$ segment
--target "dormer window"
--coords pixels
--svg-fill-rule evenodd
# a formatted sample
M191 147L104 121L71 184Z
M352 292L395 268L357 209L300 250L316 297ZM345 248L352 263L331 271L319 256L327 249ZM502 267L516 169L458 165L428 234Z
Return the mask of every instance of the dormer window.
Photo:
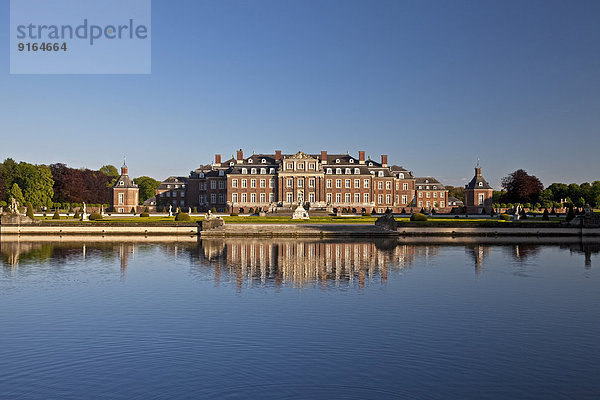
M331 168L327 168L326 173L328 174L332 174L332 169Z
M171 185L169 184L168 183L167 188L171 188ZM122 181L119 183L122 185L125 183Z
M346 168L345 170L345 174L351 174L351 169L350 168Z
M336 174L341 174L342 172L341 168L336 168Z
M426 189L430 189L430 186L426 186Z
M266 162L266 159L263 158L261 161L261 163L266 164L267 160Z
M433 186L433 189L437 189L437 186Z
M266 168L261 168L260 171L261 174L266 174Z
M124 181L120 181L119 183L122 187L124 185Z
M274 174L275 172L275 168L270 168L269 172L270 174Z
M247 168L242 168L242 174L247 174Z
M425 183L429 183L429 180L425 180Z
M336 163L340 163L340 159L336 159L335 161Z
M224 171L223 170L219 170L219 176L224 176Z
M360 169L359 168L355 168L354 171L355 174L360 174Z
M247 163L248 162L249 163L253 163L253 160L252 159L248 159Z
M418 189L421 190L422 188L422 186L418 186Z
M256 168L252 168L251 170L251 174L256 174L257 173L257 169Z
M234 162L230 162L229 165L232 166L234 165Z
M479 186L482 187L483 187L483 182L479 182Z
M350 159L349 161L350 163L354 163L354 159Z
M373 163L371 162L368 163L369 166L373 166Z
M403 179L404 179L404 173L399 173L398 178Z
M205 177L204 173L200 173L199 176L199 178L204 178Z
M379 177L383 177L384 176L384 172L383 171L379 171L378 174Z

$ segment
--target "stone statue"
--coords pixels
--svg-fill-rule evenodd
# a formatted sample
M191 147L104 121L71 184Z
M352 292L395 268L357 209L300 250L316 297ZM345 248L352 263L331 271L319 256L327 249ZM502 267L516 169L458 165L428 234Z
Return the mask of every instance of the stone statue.
M87 214L86 208L86 204L84 201L83 206L83 214Z
M192 212L192 208L190 206L188 209L188 212L191 216Z
M19 206L19 204L17 200L13 197L11 199L11 204L9 208L9 213L12 214L18 214Z
M169 208L168 215L169 217L173 215L172 212L172 206L170 203Z

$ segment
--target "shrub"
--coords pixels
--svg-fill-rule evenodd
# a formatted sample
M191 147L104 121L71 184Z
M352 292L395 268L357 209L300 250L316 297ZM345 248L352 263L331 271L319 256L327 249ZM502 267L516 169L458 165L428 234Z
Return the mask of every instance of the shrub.
M212 207L211 211L213 214L217 213L217 211L215 207Z
M575 213L573 207L573 205L572 204L569 208L569 209L566 216L566 221L568 222L572 221L575 217Z
M0 207L2 207L2 208L7 206L7 203L4 201L0 201Z
M134 207L133 206L130 212L131 213L134 215L136 214L136 211Z
M542 219L546 221L550 220L549 219L549 213L547 208L545 208L543 214Z
M248 214L254 214L254 209L252 208L250 208L248 212L250 213Z
M511 220L511 216L509 214L503 213L501 215L500 213L499 219L502 220L507 221Z
M80 211L76 211L74 217L76 219L80 219L81 217L80 213L78 212Z
M407 214L406 213L406 212L405 208L402 208L401 213L403 215Z
M230 216L235 217L239 216L238 215L238 213L234 212L230 213Z
M427 217L425 214L421 213L416 213L412 215L411 216L410 220L413 221L419 221L419 222L423 221L427 221Z
M191 221L191 216L190 218L189 214L180 212L180 213L177 214L175 218L175 221Z
M102 218L103 218L101 214L97 212L93 212L89 217L89 220L94 221L98 220L102 220Z
M371 213L365 212L364 213L363 211L362 216L369 217L371 216Z
M198 212L197 207L194 207L193 209L193 213L197 213Z
M140 212L140 217L148 217L151 215L147 212L142 212L141 214Z
M57 209L54 214L52 218L54 220L58 220L60 219L60 215L58 209Z
M418 213L422 214L426 214L426 212L424 208L421 208L420 212Z
M34 217L34 213L32 204L30 203L31 202L27 203L27 214L26 212L27 217L31 218L32 220Z
M149 208L147 205L144 210L145 213L149 213Z
M491 216L489 217L494 217L496 214L495 210L492 208L489 214Z

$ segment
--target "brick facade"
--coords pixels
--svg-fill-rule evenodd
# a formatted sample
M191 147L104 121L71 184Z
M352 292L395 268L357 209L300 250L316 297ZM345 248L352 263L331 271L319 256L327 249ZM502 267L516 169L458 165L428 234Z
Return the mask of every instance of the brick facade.
M121 175L112 187L112 204L113 212L122 213L129 213L133 208L136 212L138 211L139 195L139 187L128 177L128 169L126 165L123 165L121 169Z
M481 167L478 165L475 169L475 176L465 187L464 193L465 197L464 204L468 213L475 213L490 212L492 208L493 189L492 188L483 177Z

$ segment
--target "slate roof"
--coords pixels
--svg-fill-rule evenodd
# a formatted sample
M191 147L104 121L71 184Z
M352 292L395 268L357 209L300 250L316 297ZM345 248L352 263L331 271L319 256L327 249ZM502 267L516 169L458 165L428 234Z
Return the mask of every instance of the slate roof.
M484 178L480 175L475 175L471 181L464 187L467 189L492 189L492 188ZM482 183L482 185L479 184Z
M446 188L435 178L431 177L419 177L415 178L415 183L417 190L419 190L419 186L423 186L424 187L420 189L422 190L443 190ZM429 189L426 189L426 186L429 186ZM437 187L434 189L433 186Z

